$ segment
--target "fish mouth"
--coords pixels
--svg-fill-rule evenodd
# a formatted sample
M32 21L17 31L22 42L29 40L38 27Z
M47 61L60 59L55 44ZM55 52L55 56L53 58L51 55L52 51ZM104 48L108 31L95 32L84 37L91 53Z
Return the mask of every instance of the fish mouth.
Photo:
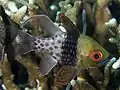
M97 63L100 65L107 65L107 64L110 60L111 58L112 60L113 56L110 56L106 59L102 60L99 62Z

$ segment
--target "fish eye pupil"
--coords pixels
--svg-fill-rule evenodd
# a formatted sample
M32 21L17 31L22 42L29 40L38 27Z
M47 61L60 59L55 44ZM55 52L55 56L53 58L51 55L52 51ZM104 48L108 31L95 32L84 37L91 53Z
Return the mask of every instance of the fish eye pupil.
M95 54L94 57L95 59L99 59L100 58L98 54Z

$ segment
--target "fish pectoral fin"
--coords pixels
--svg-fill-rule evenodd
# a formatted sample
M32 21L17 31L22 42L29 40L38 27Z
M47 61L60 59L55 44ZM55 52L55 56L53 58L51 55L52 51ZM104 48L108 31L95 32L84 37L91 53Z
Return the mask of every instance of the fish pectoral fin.
M56 65L58 61L54 59L51 55L47 54L45 54L45 55L41 57L41 60L39 66L39 70L41 75L43 75L43 76L48 74Z

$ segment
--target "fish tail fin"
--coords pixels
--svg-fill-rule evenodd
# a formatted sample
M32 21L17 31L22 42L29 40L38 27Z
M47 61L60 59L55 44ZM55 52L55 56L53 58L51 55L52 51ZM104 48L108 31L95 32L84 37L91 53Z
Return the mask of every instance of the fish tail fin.
M32 36L27 33L26 33L22 31L18 30L18 33L16 37L13 42L14 48L15 48L15 52L16 56L18 56L26 54L32 51L34 51L33 43L35 39L36 38Z

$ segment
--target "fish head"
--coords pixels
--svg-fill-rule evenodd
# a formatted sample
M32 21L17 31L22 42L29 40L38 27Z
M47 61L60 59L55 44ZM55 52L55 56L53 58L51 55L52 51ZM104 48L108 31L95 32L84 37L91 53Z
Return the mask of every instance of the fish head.
M77 51L77 60L78 58L77 62L77 66L79 66L81 68L98 67L96 66L103 65L101 63L105 62L105 59L106 61L109 56L109 53L98 43L93 39L85 35L80 35L79 40L78 38Z
M74 37L74 41L76 41L77 45L77 54L76 52L77 56L76 54L77 58L76 65L81 68L96 67L100 65L104 62L104 64L106 60L109 56L109 54L99 43L98 44L95 40L88 36L82 33L80 33L80 32L77 28L69 18L63 14L60 14L60 18L62 23L64 27L67 31L67 34L72 36Z

